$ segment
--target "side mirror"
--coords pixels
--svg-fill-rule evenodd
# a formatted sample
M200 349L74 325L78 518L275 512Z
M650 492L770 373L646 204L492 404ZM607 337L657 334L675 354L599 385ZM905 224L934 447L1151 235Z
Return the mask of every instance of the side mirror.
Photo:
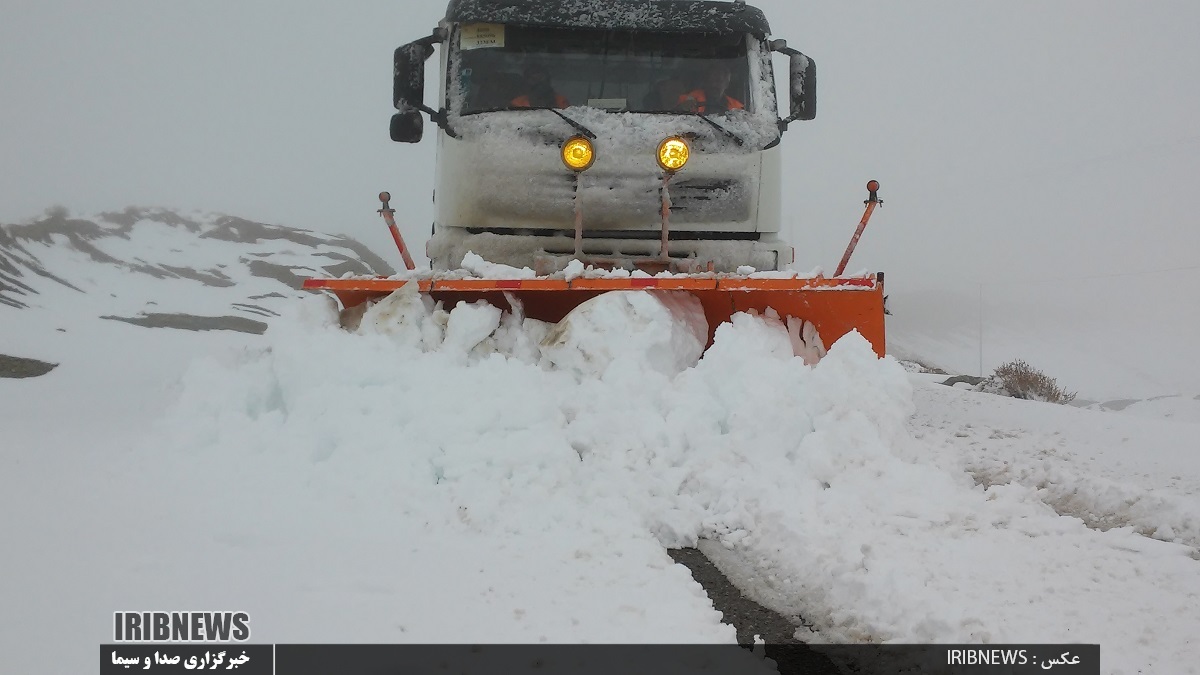
M813 120L816 115L816 67L814 61L797 50L788 47L785 40L774 40L769 43L769 50L787 55L789 59L789 116L778 121L781 132L785 130L791 122L798 120Z
M402 113L410 109L424 109L425 62L433 52L433 47L426 39L402 46L394 51L393 106Z
M409 143L419 143L423 136L423 119L421 111L413 109L406 112L395 113L392 117L390 123L390 139L396 142Z
M433 45L443 41L446 36L445 29L437 28L430 36L395 49L393 60L393 104L398 112L392 118L390 124L390 137L395 142L418 143L423 135L423 123L422 112L429 114L442 125L444 121L444 115L426 106L424 102L425 74L425 64L434 51Z
M816 118L816 66L813 60L799 52L790 53L790 108L788 121L799 120L811 120Z

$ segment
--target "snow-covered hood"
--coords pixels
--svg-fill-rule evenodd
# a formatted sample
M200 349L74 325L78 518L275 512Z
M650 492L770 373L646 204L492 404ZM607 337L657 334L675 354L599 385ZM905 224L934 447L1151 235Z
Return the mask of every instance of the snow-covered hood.
M763 161L761 149L777 137L777 128L748 113L710 118L729 132L723 132L696 116L634 113L609 113L581 106L561 112L595 134L596 163L577 178L585 230L659 230L663 174L654 157L660 141L674 135L687 137L693 153L690 162L671 181L668 188L672 207L671 230L755 232ZM437 199L439 225L488 228L570 229L574 226L576 176L561 163L560 144L581 132L549 110L486 112L452 119L451 126L458 139L443 135L439 155Z

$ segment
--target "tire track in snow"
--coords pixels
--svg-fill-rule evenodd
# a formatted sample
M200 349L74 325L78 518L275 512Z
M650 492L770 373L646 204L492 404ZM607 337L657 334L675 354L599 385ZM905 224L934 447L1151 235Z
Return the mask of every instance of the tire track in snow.
M924 403L911 422L913 435L930 446L942 445L980 487L987 488L998 485L1016 484L1035 491L1037 499L1060 515L1079 519L1089 528L1101 531L1127 527L1145 537L1190 546L1193 559L1200 560L1200 498L1189 493L1180 476L1165 488L1158 484L1153 489L1136 484L1133 474L1126 478L1114 478L1100 474L1114 472L1097 464L1089 453L1098 449L1096 445L1086 445L1067 440L1061 433L1009 428L970 421L970 415L938 416L932 404L943 406L949 403L956 413L965 413L972 408L962 402L973 396L984 395L935 390L917 396ZM1014 405L1047 405L1021 401Z

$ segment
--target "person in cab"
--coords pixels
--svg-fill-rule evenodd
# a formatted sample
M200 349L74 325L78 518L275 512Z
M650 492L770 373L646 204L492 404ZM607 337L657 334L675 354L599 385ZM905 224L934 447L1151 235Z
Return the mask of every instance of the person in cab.
M513 98L509 104L514 108L569 108L569 100L555 91L551 82L549 70L544 66L537 64L531 64L524 69L524 92Z
M704 114L718 114L734 109L744 109L744 104L728 94L731 78L731 70L727 64L720 62L715 62L707 69L701 86L697 88L680 95L677 102L677 109Z

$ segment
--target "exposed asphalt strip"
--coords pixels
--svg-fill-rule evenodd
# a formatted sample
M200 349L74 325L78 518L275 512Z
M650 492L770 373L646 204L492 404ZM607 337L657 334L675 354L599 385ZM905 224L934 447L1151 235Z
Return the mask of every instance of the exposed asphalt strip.
M774 660L781 675L838 675L844 671L828 658L795 639L794 634L798 626L784 616L746 598L717 568L700 550L693 548L667 549L672 559L690 570L694 579L703 587L717 611L722 612L722 621L734 627L739 645L753 647L756 635L764 644L765 657Z

